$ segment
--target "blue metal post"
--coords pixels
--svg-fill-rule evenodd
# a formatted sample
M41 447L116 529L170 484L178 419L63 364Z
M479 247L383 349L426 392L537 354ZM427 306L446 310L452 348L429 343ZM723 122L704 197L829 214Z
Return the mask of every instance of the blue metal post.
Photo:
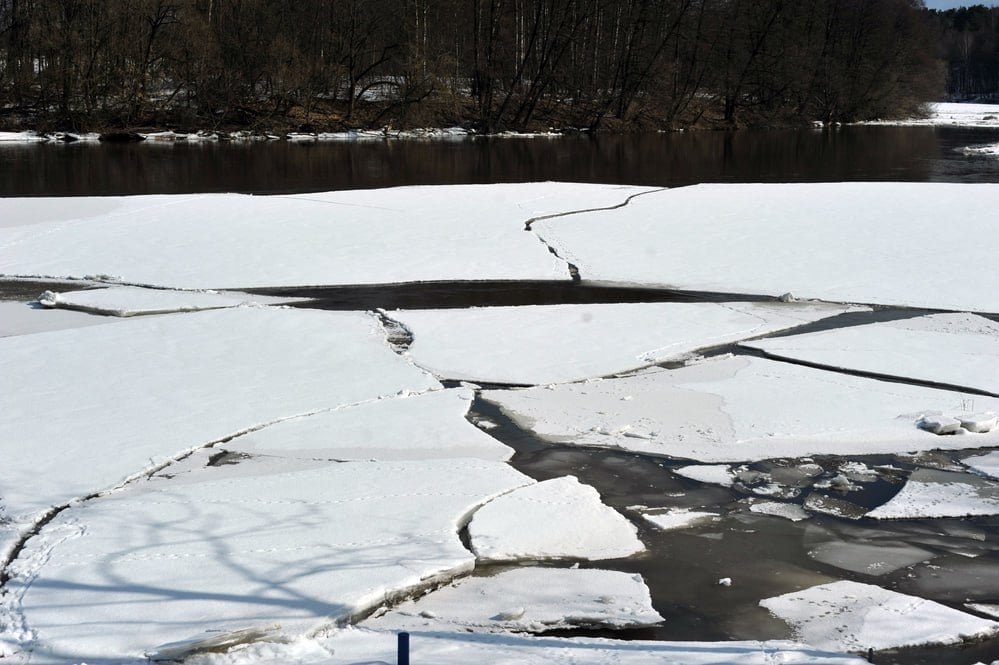
M406 632L400 632L398 635L398 665L410 665L409 649L410 641L410 635Z

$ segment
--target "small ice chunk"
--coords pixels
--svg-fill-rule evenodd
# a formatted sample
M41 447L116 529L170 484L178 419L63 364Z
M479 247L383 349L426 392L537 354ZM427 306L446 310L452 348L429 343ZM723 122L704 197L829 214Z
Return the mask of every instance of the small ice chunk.
M673 530L686 528L712 521L718 518L718 514L713 512L695 511L680 508L672 509L649 511L639 511L645 520L661 530Z
M721 586L728 587L732 586L732 579L728 577L724 577L726 578L720 578L717 583Z
M804 508L810 511L815 512L832 515L848 519L858 520L864 516L867 511L866 508L845 500L816 493L811 493L806 498L804 502Z
M938 435L956 434L961 429L962 425L961 421L955 418L944 415L928 415L923 417L917 422L917 426L921 429L926 430Z
M963 415L958 417L961 427L969 432L978 433L986 433L992 431L999 423L999 417L994 413L990 412L968 415Z
M984 638L999 634L999 623L978 618L929 600L886 590L876 586L849 581L838 581L759 601L760 605L792 626L800 640L816 648L843 651L861 651L934 644L957 644L967 640Z
M716 484L724 486L732 486L736 477L731 468L727 465L690 465L677 468L672 471L678 475L703 483Z
M478 510L469 525L472 548L480 560L508 560L570 558L597 560L626 557L645 550L634 525L616 511L604 504L596 490L590 486L581 484L575 476L564 476L518 489L495 499Z
M796 504L768 501L750 504L750 511L756 513L784 518L793 521L801 521L809 518L810 514L802 508Z

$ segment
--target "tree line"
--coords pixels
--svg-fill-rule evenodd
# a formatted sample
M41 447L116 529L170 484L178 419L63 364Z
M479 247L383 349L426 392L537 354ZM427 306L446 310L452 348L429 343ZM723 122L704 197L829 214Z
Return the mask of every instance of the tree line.
M948 67L947 92L950 98L958 100L971 100L982 99L999 101L999 7L986 7L982 5L976 5L936 13L942 55Z
M487 131L564 127L627 129L785 125L810 121L849 121L911 114L942 93L945 69L938 57L939 20L917 0L298 0L286 3L269 0L0 0L0 114L7 125L28 124L65 129L138 126L347 128L464 125Z

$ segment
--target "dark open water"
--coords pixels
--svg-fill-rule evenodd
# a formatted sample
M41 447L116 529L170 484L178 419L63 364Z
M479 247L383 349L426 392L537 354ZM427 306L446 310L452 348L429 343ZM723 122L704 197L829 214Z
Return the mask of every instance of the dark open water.
M999 143L999 129L846 127L821 129L561 137L548 139L482 138L459 140L385 140L302 144L283 141L243 143L178 143L0 145L0 196L107 195L214 192L282 193L427 184L485 183L552 180L662 186L678 186L706 182L785 182L879 180L920 181L999 182L999 158L966 156L956 151L964 146Z

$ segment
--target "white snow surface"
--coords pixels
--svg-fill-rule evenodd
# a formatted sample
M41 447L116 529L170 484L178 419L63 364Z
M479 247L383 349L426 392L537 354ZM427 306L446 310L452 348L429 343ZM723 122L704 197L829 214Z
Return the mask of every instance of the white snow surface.
M361 622L361 627L379 630L411 631L415 630L454 631L460 630L487 631L541 632L546 630L592 626L623 628L653 625L664 620L653 608L648 588L640 575L597 569L568 569L527 567L503 571L489 577L475 576L459 580L415 601L405 601L383 616Z
M564 476L518 489L496 499L477 511L469 525L469 532L472 548L480 561L508 561L568 558L599 560L627 557L645 550L644 546L638 538L635 526L619 513L604 504L596 490L590 486L581 484L575 476Z
M110 323L115 319L69 310L53 310L29 303L8 301L0 301L0 337L10 337L50 331L85 327Z
M999 204L999 184L903 183L852 183L790 184L707 184L652 192L637 197L622 208L536 222L533 228L567 260L577 266L584 282L643 284L704 291L779 296L790 292L794 297L839 302L914 306L955 311L999 312L999 271L994 270L994 248L999 242L999 226L994 223ZM948 220L946 232L941 231L940 220Z
M238 438L223 445L226 450L280 457L322 458L341 460L397 460L471 457L505 462L514 451L485 433L465 419L475 393L468 388L457 388L375 401L284 421Z
M567 266L524 228L525 222L535 217L617 205L646 188L565 183L512 184L408 187L279 196L223 194L86 198L69 206L63 198L0 198L0 275L81 277L97 275L123 283L190 289L247 288L257 286L367 284L451 280L570 280Z
M735 479L735 475L731 467L727 465L689 465L672 469L676 474L699 482L727 486L732 486Z
M933 315L805 334L743 342L744 346L762 350L775 357L794 359L825 366L875 373L888 376L929 381L999 394L999 323L972 314L956 313Z
M801 641L819 649L847 651L863 651L932 644L957 644L967 640L999 634L999 623L978 618L932 601L887 590L876 586L849 581L838 581L762 600L759 604L792 626Z
M814 303L625 303L394 311L388 315L403 324L415 336L408 352L417 363L440 377L460 380L531 385L576 381L628 371L664 361L683 358L696 350L793 327L843 313L848 308Z
M999 444L999 431L965 436L937 436L915 426L924 414L935 411L959 413L967 406L967 396L954 392L883 382L757 358L743 357L718 357L673 370L655 368L627 377L542 388L482 392L484 398L499 406L522 426L547 440L588 446L609 447L714 463L800 457L817 454L851 455L994 446ZM999 410L999 398L975 397L976 409Z
M984 454L973 456L963 459L962 463L972 469L979 473L999 479L999 451L995 451Z
M999 514L999 483L975 475L928 469L918 469L913 472L900 492L887 502L867 513L868 517L879 519L912 519L958 517Z
M867 661L847 654L826 652L785 641L751 642L747 641L711 642L614 641L609 639L537 637L522 635L475 634L445 631L419 631L411 634L412 663L432 663L436 665L467 665L472 662L487 665L662 665L789 665L862 665ZM277 646L265 645L258 651L217 660L213 657L191 661L190 665L248 665L255 662L298 663L305 665L325 665L335 663L396 663L397 633L352 628L336 632L322 644L335 655L313 652L311 643ZM300 653L304 654L301 660L292 660Z
M0 391L0 481L4 507L11 516L20 518L114 486L185 451L282 419L394 395L401 390L422 391L441 388L438 382L390 350L376 317L361 314L263 308L239 308L125 320L109 325L0 339L0 360L7 384L18 389Z
M133 287L110 287L61 293L47 291L39 297L39 303L45 307L77 310L97 314L121 317L226 308L241 306L257 306L276 305L303 300L290 298L260 296L242 293L191 291L180 291L165 289L153 289Z
M169 479L158 478L65 510L21 553L8 586L29 631L26 647L33 648L32 663L138 658L161 650L162 645L248 629L273 631L285 637L296 637L378 606L397 593L418 589L472 569L475 558L462 545L457 534L470 512L492 497L533 481L503 463L472 460L442 460L398 463L345 463L298 470L276 470L263 462L197 470Z

